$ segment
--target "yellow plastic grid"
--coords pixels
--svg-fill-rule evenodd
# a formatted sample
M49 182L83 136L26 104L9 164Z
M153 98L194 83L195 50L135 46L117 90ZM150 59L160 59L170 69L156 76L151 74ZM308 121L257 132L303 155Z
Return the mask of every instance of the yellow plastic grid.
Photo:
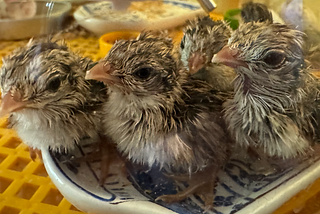
M42 163L38 159L34 162L30 159L27 146L23 144L14 131L6 128L6 118L0 118L0 214L84 214L72 205L61 195L48 176ZM278 209L274 214L292 214L297 213L306 214L317 213L320 209L320 204L315 202L320 201L320 179L319 179L307 189L302 191L295 196ZM70 48L74 51L91 58L96 61L102 57L99 53L98 38L92 37L86 38L78 38L66 41ZM4 41L0 42L0 58L6 55L16 48L24 45L29 41L26 40L22 41ZM212 18L217 19L214 15ZM2 62L0 59L0 67ZM317 75L320 75L320 71Z
M1 118L0 121L0 214L51 214L80 214L82 213L69 203L59 192L49 178L43 165L38 159L34 163L30 158L27 146L21 142L14 131L6 128L6 124L7 118Z

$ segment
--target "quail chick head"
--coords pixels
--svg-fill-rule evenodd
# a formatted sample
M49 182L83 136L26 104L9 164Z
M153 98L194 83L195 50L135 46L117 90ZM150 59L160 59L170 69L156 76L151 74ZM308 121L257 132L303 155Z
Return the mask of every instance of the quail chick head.
M228 40L231 35L231 28L223 21L214 21L208 16L203 17L198 17L194 20L188 22L184 30L184 36L180 44L181 59L184 65L189 71L195 79L206 81L218 90L223 91L233 90L231 83L235 76L235 72L227 66L221 65L213 65L211 62L213 55L217 53L223 46L227 44Z
M266 5L259 3L250 2L243 4L241 11L241 16L242 20L244 23L253 22L263 22L267 21L272 22L273 20L273 18L272 13L271 13Z
M47 40L49 41L32 41L25 47L17 49L10 55L3 59L3 65L0 71L0 84L2 96L2 100L0 108L0 115L10 114L9 121L9 125L16 130L19 136L29 147L37 149L46 148L50 148L53 150L64 150L71 149L84 137L89 137L96 138L99 132L100 116L100 110L101 104L107 97L104 84L93 81L85 81L85 71L89 69L95 64L90 59L81 57L71 51L66 46Z
M132 161L150 166L156 165L168 167L173 171L187 173L211 169L212 178L204 177L206 183L214 181L217 170L222 166L226 159L226 135L224 129L224 123L221 117L222 104L225 98L222 94L212 92L212 87L204 82L190 78L181 62L179 54L175 51L171 40L154 36L149 32L143 32L137 39L116 42L104 60L87 72L86 78L102 81L108 86L109 99L104 106L106 113L104 124L105 134L111 137L121 152ZM188 191L195 192L191 185ZM175 196L173 200L180 200L181 198ZM197 185L202 185L198 181Z
M290 158L304 153L310 149L310 143L315 137L315 125L314 120L317 103L317 97L319 93L319 82L309 73L304 61L303 42L303 33L297 30L290 29L287 25L267 22L259 23L253 22L240 25L239 29L234 32L226 46L214 56L213 61L227 65L234 68L237 73L237 76L234 82L235 92L234 98L226 104L225 114L225 118L232 136L235 138L236 142L243 146L262 147L267 155L285 158Z

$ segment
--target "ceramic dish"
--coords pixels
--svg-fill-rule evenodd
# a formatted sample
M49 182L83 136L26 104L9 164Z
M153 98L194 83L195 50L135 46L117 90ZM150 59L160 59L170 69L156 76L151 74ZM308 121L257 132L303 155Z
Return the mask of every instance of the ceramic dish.
M204 212L204 206L200 198L193 196L186 200L179 203L168 204L154 201L155 198L163 194L174 194L177 188L184 189L186 185L181 183L177 184L171 180L156 168L146 169L140 166L130 164L126 165L129 172L128 178L118 166L111 169L112 176L108 178L102 187L98 183L100 173L99 160L89 162L85 161L75 163L70 157L80 158L93 151L92 145L82 143L82 147L77 147L73 152L63 155L57 155L47 150L42 151L44 163L48 173L54 183L68 201L81 210L85 212L99 214L111 213L150 214L171 214L175 213L184 214L199 214ZM293 196L320 177L320 159L316 158L301 161L292 165L282 165L282 170L275 170L279 161L268 162L248 159L246 154L238 154L237 157L232 157L225 167L218 175L219 179L215 189L215 195L214 210L207 213L224 214L266 214L271 213Z
M55 32L58 30L60 30L66 17L68 13L71 9L71 4L66 2L58 2L36 1L36 6L37 10L35 16L29 18L21 19L0 19L0 39L5 40L14 40L30 38L36 36ZM6 3L4 2L0 2L0 6L2 5Z
M87 4L80 7L74 12L74 17L80 25L92 32L98 35L114 31L130 30L131 31L139 31L147 29L150 30L159 30L172 28L183 24L187 19L191 19L198 15L206 13L201 9L200 4L193 3L176 1L164 0L163 3L167 5L173 5L179 7L182 13L178 13L174 10L169 10L164 13L163 17L154 19L150 19L145 13L140 12L124 13L120 16L115 14L116 12L112 10L112 3L108 1ZM109 17L117 17L117 20Z

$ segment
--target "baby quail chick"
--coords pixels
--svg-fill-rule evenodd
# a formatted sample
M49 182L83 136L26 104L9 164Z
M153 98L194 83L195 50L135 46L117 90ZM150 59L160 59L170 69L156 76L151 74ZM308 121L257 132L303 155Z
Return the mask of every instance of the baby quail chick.
M260 23L254 22L241 25L232 35L227 45L219 52L214 57L212 61L224 64L234 68L238 75L234 81L235 95L232 100L227 102L225 112L225 118L232 136L234 137L237 143L243 146L259 147L264 149L267 155L284 158L290 158L305 153L310 149L310 145L316 137L314 131L318 129L316 125L316 112L319 93L319 82L309 73L304 61L303 44L303 33L297 30L294 30L285 25L267 22Z
M235 76L234 70L224 65L215 65L210 62L212 58L223 46L227 44L228 40L231 35L231 30L227 23L220 21L214 21L208 16L203 17L199 17L192 21L189 21L184 30L184 36L180 44L181 59L184 65L193 76L193 78L206 81L213 86L216 90L225 91L233 90L231 83Z
M156 37L149 32L143 32L137 39L116 42L104 60L87 72L86 78L102 81L108 86L109 99L104 106L106 114L104 122L104 132L117 144L117 148L131 161L150 166L156 165L167 167L176 172L191 173L190 184L187 190L176 195L160 196L160 199L169 202L181 200L203 188L207 191L209 195L205 200L207 205L212 205L213 199L213 186L217 172L226 160L226 146L227 140L224 128L224 122L221 118L222 103L225 99L222 94L212 93L212 88L204 82L190 78L182 65L179 54L175 53L171 39ZM206 185L210 187L202 188Z
M20 138L32 149L49 148L56 151L72 149L83 137L89 137L94 138L98 137L100 120L99 122L101 104L107 97L104 84L93 81L85 81L85 71L91 68L94 64L90 59L81 57L70 51L66 46L50 41L35 42L31 41L26 47L15 50L12 54L3 59L3 65L0 71L0 82L2 97L0 113L3 116L10 113L9 121L9 125L16 130ZM35 154L31 154L31 158L35 159Z
M236 75L233 69L222 65L215 65L210 62L214 54L221 50L223 46L227 44L232 32L228 24L223 21L214 21L208 16L204 17L197 17L194 21L189 21L184 31L184 36L180 44L181 58L184 65L188 68L190 73L193 74L193 78L206 81L220 91L226 91L233 90L232 82ZM241 11L243 22L250 22L257 21L261 22L266 21L272 21L272 14L264 4L250 2L243 5L243 9Z
M242 20L244 23L253 22L263 22L268 21L272 22L273 21L273 17L271 12L269 11L267 6L263 4L259 3L248 2L243 5L241 11L241 16Z

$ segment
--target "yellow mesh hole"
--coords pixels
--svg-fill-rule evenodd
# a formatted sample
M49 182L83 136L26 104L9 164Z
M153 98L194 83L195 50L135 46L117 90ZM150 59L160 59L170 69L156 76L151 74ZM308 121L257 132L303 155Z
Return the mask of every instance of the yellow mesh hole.
M22 158L20 157L16 159L8 168L9 169L21 172L28 164L30 161L30 159Z
M13 180L7 178L1 177L0 178L0 193L3 193L8 187L12 182Z
M0 214L19 214L20 212L20 210L13 207L6 206L4 207L3 208L0 212Z
M24 199L30 199L34 194L39 187L39 186L32 184L28 183L24 183L18 192L17 192L16 196Z
M48 175L44 166L45 165L39 165L33 173L35 175L42 176L43 177L47 177Z
M3 146L9 148L15 148L20 145L21 141L17 138L15 137L13 137L9 139ZM2 137L1 134L0 136Z
M53 205L58 206L61 201L63 198L63 197L60 192L56 189L49 189L51 190L47 193L46 197L42 200L42 203L50 204Z
M4 159L8 156L5 154L1 154L0 152L0 163L4 160L6 160Z

